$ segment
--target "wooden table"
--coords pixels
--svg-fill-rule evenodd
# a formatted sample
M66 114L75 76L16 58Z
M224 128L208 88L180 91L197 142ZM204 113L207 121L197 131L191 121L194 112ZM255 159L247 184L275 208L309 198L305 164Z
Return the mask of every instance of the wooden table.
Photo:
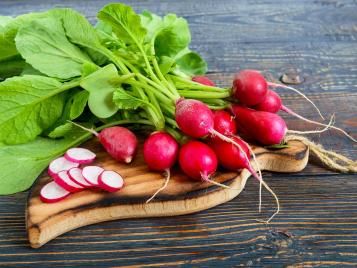
M267 266L271 267L288 266L306 267L313 266L357 266L357 175L344 175L331 172L314 164L309 164L305 170L298 174L277 174L265 173L265 179L280 197L282 211L269 226L254 221L259 215L257 211L258 187L254 181L250 180L244 192L231 202L197 214L177 217L128 220L103 223L75 230L58 238L37 250L29 248L25 232L24 215L27 192L0 197L0 266L39 267L61 266L74 267L134 266L167 267L175 266L196 267ZM357 136L357 1L311 0L247 1L219 0L171 1L137 0L128 2L138 11L148 9L160 14L172 12L185 17L189 21L192 32L192 48L199 51L208 62L211 77L223 86L229 86L233 73L242 68L251 68L268 71L275 80L290 69L296 69L305 81L299 86L321 109L325 115L336 113L337 124ZM94 21L96 12L106 1L43 1L19 1L1 0L0 5L0 15L13 15L46 9L56 6L69 6L78 9ZM357 146L336 132L330 131L313 139L327 146L356 159ZM287 105L307 117L318 120L318 116L308 103L295 94L287 91L280 91ZM267 216L275 207L272 199L266 192L263 197L263 211ZM314 128L287 116L290 129Z

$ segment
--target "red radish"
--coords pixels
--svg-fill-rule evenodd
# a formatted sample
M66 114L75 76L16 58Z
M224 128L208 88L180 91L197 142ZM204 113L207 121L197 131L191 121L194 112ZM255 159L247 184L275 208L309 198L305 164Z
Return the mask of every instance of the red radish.
M83 187L70 179L67 173L68 172L64 170L64 171L59 172L55 178L54 179L55 182L64 189L70 192L77 192L84 189L83 188Z
M287 107L282 104L282 101L279 95L275 92L271 90L268 90L267 96L265 98L262 102L255 106L253 108L260 111L264 111L273 113L277 113L280 109L281 110L287 113L307 122L321 126L326 126L328 125L311 120L310 120L296 113ZM334 126L330 126L330 128L337 130L341 132L352 140L352 141L357 142L357 140L355 139L342 129Z
M249 170L256 177L256 173L251 166L249 161L250 157L250 152L248 147L246 143L242 140L236 136L231 137L235 143L239 144L239 146L243 149L241 150L236 146L231 143L226 142L219 139L211 139L209 145L215 152L220 164L225 168L231 170L236 170L245 168Z
M216 171L218 163L217 158L213 150L207 145L201 142L197 141L190 141L181 147L179 154L179 163L182 170L186 175L195 180L205 181L212 182L210 176Z
M67 172L70 179L79 185L81 185L82 187L89 188L93 186L87 182L84 178L82 174L82 169L80 168L73 168L67 171Z
M253 106L258 104L263 101L267 93L268 85L265 79L258 71L252 70L244 70L236 74L233 81L232 93L233 97L237 99L241 104L249 106Z
M231 137L235 143L234 145L231 143L217 139L211 139L210 145L216 154L220 164L224 167L230 170L237 170L245 168L262 184L274 197L276 201L277 205L277 211L269 218L267 222L269 222L278 212L279 214L280 206L279 201L276 195L273 191L263 180L261 174L258 175L251 165L250 160L250 150L247 144L243 140L236 136ZM261 209L261 189L260 187L259 198L259 212ZM254 160L258 166L258 163L254 156Z
M165 184L152 195L147 201L147 203L151 201L156 195L166 187L169 181L170 177L170 169L175 163L177 159L178 151L179 147L177 142L170 134L163 132L154 132L147 138L144 144L143 155L146 163L151 170L158 171L166 172Z
M209 77L203 76L194 76L193 78L192 76L192 81L199 83L203 85L210 86L215 86L215 83L208 78Z
M103 168L96 166L87 166L83 168L82 173L82 174L84 178L90 185L94 186L98 186L98 180L100 175L104 170Z
M109 192L114 192L119 190L123 187L124 183L123 178L117 173L113 171L103 171L99 176L98 181L99 187Z
M75 163L84 164L88 164L94 161L96 154L87 149L83 148L72 148L68 150L67 151L64 156L67 160Z
M48 172L51 177L55 178L57 174L61 171L66 170L68 170L75 167L78 167L79 165L80 164L69 161L64 157L59 157L51 162L48 169Z
M97 136L100 142L108 153L115 159L120 162L129 163L131 162L136 153L138 141L134 133L128 129L123 127L118 126L106 128L99 133L91 129L86 128L76 123L70 122L83 129L88 131Z
M255 140L264 145L271 145L278 144L282 142L288 130L285 121L281 117L276 114L262 111L258 111L238 105L231 105L232 112L235 116L236 121L240 128L244 129L244 132Z
M234 97L238 99L242 105L249 106L253 106L257 105L264 100L268 90L268 86L275 87L273 88L280 87L285 88L293 91L297 93L303 97L313 105L318 112L322 119L324 119L320 111L312 101L305 95L298 90L294 88L284 85L266 81L263 75L261 75L259 71L255 70L244 70L235 75L233 83L232 93Z
M214 129L220 133L224 135L229 136L236 134L237 130L236 122L235 121L232 115L226 111L222 110L218 110L214 112Z
M55 182L53 181L52 181L43 186L40 192L40 198L43 202L48 203L54 203L64 199L65 198L70 195L70 192L65 190Z

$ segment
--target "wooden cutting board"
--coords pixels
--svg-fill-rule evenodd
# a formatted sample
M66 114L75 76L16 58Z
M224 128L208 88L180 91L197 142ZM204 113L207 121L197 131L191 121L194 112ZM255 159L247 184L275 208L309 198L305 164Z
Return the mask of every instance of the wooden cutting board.
M121 191L114 193L109 193L97 190L87 190L73 194L60 202L51 204L43 203L38 196L42 186L51 180L46 171L40 176L30 192L28 199L26 215L27 230L31 247L36 248L40 247L49 241L62 234L83 226L111 220L130 218L172 216L192 213L210 208L226 202L236 197L244 187L250 175L249 171L235 172L219 171L214 175L214 180L223 183L239 190L226 189L209 184L190 180L175 167L172 171L172 176L167 188L163 191L150 203L146 204L146 200L164 183L164 177L159 173L149 171L144 163L140 146L138 154L133 162L129 165L121 164L117 162L108 155L94 138L82 146L88 148L97 154L97 158L94 164L101 166L105 169L116 171L122 175L125 181L125 186ZM307 146L298 141L289 141L289 148L274 150L268 150L261 147L252 147L262 170L281 172L299 172L307 165L309 151Z

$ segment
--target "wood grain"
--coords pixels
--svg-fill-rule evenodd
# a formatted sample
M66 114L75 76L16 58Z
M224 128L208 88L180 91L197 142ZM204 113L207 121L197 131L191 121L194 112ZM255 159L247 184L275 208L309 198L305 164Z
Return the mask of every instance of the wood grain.
M153 193L162 186L165 180L159 173L148 170L143 158L142 146L143 142L140 143L138 155L130 165L118 163L105 152L96 138L82 145L98 155L93 165L100 166L106 170L113 170L122 175L125 180L125 186L121 191L110 194L102 191L87 190L74 194L62 201L52 204L43 203L40 199L40 193L42 186L52 180L45 171L40 177L31 190L27 206L27 223L28 235L31 247L37 248L64 233L83 226L110 220L151 217L157 217L183 215L205 210L229 201L236 197L243 189L250 175L246 169L239 173L221 170L211 178L218 182L223 183L233 189L228 189L197 181L192 181L177 168L173 169L168 186L155 197L150 203L146 203ZM260 147L252 147L261 170L280 172L298 172L305 168L309 157L308 147L299 141L290 141L287 148L276 150L270 150ZM256 167L253 160L251 166Z
M31 250L27 241L24 214L27 193L21 193L11 196L0 196L0 266L9 267L139 267L218 267L252 266L257 267L354 267L357 262L356 246L357 242L357 181L355 175L338 175L311 162L303 172L290 175L264 172L265 179L280 197L282 211L271 225L267 226L256 223L254 219L268 216L273 210L273 202L267 193L263 195L264 207L262 216L257 211L257 185L253 180L249 180L243 192L236 198L227 203L204 212L176 217L113 221L81 228L59 237L41 249ZM126 0L137 10L149 9L160 14L173 12L186 17L192 30L192 48L198 50L208 62L211 76L220 85L229 86L233 73L242 68L253 68L269 72L276 80L289 68L297 68L306 81L297 87L313 99L325 115L336 112L337 124L357 136L357 52L356 39L357 3L353 0L279 0L273 1L193 0ZM94 21L96 11L108 1L96 0L83 1L67 0L47 0L25 1L1 0L0 5L0 15L13 15L60 6L75 7ZM312 139L356 159L357 146L335 132L330 131ZM310 105L291 92L282 90L283 98L289 107L309 118L320 119ZM287 116L290 129L305 129L309 126ZM281 231L293 234L289 238Z

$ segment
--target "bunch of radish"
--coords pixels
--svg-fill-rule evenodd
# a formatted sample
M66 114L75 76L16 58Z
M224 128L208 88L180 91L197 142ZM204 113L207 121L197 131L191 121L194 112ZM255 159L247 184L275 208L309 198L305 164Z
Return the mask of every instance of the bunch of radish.
M82 166L85 165L90 164L96 159L96 154L89 150L84 148L70 148L63 156L56 159L51 162L48 169L48 173L52 178L54 180L43 186L40 192L40 197L43 202L52 203L62 200L67 197L72 193L78 192L87 189L101 189L110 192L114 192L120 190L124 184L123 178L117 173L113 171L104 170L104 169L98 166Z

